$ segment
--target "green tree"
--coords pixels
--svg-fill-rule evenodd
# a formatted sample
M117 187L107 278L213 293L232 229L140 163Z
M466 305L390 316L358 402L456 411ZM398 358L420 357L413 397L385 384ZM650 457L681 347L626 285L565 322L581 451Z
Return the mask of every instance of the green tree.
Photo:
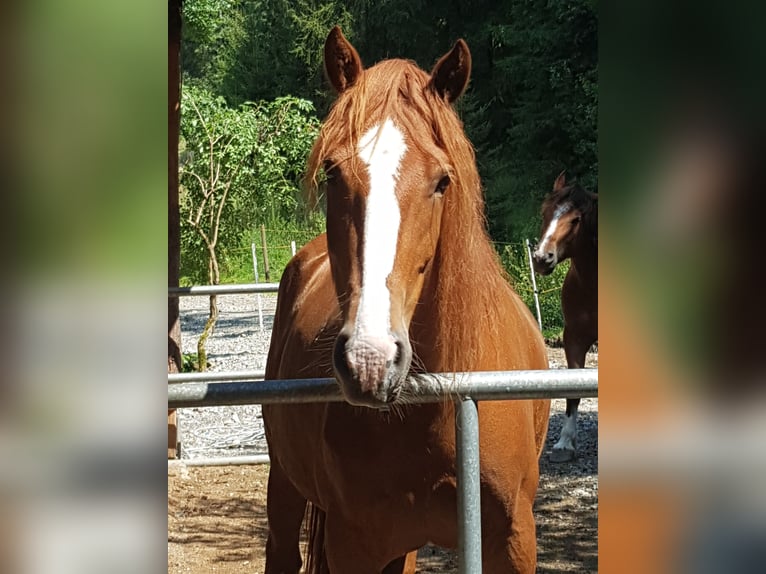
M184 23L182 49L182 66L187 84L193 84L225 97L226 101L239 103L246 99L246 78L242 77L239 60L241 50L247 41L246 13L242 10L244 3L240 0L185 0L183 7Z
M310 102L290 97L280 98L272 102L246 103L237 108L228 107L223 98L198 87L186 86L182 100L180 178L180 201L182 221L182 273L197 282L220 284L222 250L238 246L249 230L262 220L292 219L298 212L299 181L310 148L318 132L318 121L313 115L313 107ZM198 344L199 365L202 369L206 364L205 344L214 327L218 313L216 297L211 295L209 318Z
M553 0L527 2L500 2L476 37L478 48L488 55L476 66L475 86L478 98L483 103L492 103L487 116L492 127L486 141L500 145L495 160L485 174L492 234L499 240L520 240L526 235L535 234L540 202L560 170L566 169L588 189L595 190L597 179L597 22L594 3L589 1Z
M289 94L294 94L313 100L318 109L326 110L332 98L323 81L322 64L322 47L328 31L336 24L341 25L348 34L352 34L352 18L344 3L337 0L186 0L184 5L185 33L183 51L184 70L188 81L223 96L231 106L247 101L271 100Z

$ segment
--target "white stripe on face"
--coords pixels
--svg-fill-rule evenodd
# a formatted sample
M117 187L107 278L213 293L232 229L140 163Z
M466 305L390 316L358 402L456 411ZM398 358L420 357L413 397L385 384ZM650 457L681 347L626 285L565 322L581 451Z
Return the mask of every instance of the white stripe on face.
M373 127L364 134L358 143L358 156L367 167L370 183L370 187L366 205L363 238L363 265L360 303L356 318L356 335L364 338L390 338L390 293L385 282L392 271L395 259L400 218L399 204L396 195L396 186L400 163L407 149L403 135L389 118L382 125Z
M558 225L560 218L571 210L573 206L571 203L566 203L557 207L545 233L538 246L535 252L536 255L543 256L547 249L547 245L556 229Z

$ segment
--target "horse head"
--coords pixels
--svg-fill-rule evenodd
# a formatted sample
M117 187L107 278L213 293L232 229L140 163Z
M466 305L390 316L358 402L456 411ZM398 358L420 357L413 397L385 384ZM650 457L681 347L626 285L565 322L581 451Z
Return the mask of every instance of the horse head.
M582 236L586 227L595 233L594 216L596 212L598 198L596 194L587 191L575 183L567 183L564 170L555 180L552 191L543 202L541 238L533 254L533 264L536 272L544 276L552 273L557 264L572 256L578 240Z
M439 243L445 196L459 188L455 183L455 162L443 141L445 132L461 125L450 105L463 93L470 77L471 60L467 45L461 40L437 62L430 75L407 60L387 60L365 70L357 52L336 26L327 37L324 49L325 73L338 95L309 159L309 175L314 181L323 167L327 180L327 240L332 275L342 313L342 327L334 345L333 366L345 398L349 403L381 408L397 400L413 359L408 329Z

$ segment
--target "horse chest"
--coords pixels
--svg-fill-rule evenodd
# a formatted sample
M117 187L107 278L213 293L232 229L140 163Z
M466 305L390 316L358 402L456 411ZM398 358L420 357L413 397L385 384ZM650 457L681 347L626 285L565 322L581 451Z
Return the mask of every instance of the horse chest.
M438 429L438 424L428 420L402 420L393 414L389 415L336 404L329 409L322 435L328 471L335 486L342 485L343 493L356 492L360 503L367 499L378 501L383 500L407 506L418 504L444 474L455 468L447 447Z

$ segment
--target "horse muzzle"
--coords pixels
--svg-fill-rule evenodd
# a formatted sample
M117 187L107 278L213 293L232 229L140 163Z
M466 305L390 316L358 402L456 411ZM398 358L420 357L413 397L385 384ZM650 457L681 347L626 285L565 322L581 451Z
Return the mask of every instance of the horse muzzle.
M532 258L533 266L536 273L543 276L551 274L556 266L557 262L555 253L551 252L544 253L534 252Z
M384 337L361 337L347 334L342 331L336 339L333 355L333 367L344 397L350 404L375 408L385 408L397 400L411 364L412 352L408 337L401 337L395 334L390 334Z

